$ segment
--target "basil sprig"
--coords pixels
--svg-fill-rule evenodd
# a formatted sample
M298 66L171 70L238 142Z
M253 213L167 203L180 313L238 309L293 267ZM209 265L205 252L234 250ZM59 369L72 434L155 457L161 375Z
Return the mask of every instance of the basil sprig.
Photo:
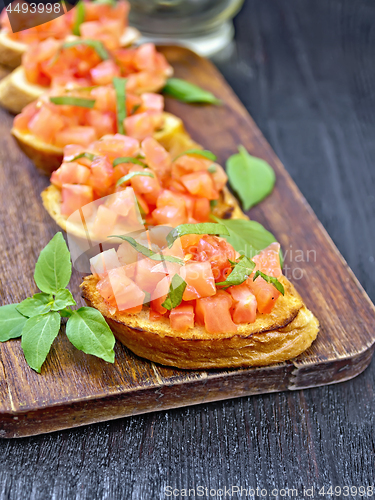
M125 163L131 163L140 165L145 168L148 166L143 162L138 159L139 158L127 157L117 157L113 162L113 167L115 167L120 164Z
M244 209L247 210L261 201L272 192L275 182L275 173L271 166L264 160L250 155L242 145L238 147L239 153L230 156L226 163L228 178L230 184L234 191L236 191L241 200Z
M254 275L253 280L254 282L259 276L265 280L267 282L271 284L283 295L285 294L284 286L279 282L277 278L267 275L259 270L258 269Z
M179 305L182 301L183 294L187 285L187 284L180 275L176 274L172 278L167 296L162 305L164 307L168 310L171 310Z
M197 224L182 224L172 229L166 238L169 247L172 247L173 243L180 237L186 235L192 234L203 235L207 234L220 235L229 235L229 231L223 224L211 223L199 223Z
M26 360L30 367L39 373L53 342L60 330L61 317L68 317L66 332L70 341L76 348L110 362L114 362L114 350L115 338L101 313L96 309L88 307L82 307L77 310L72 310L70 306L75 306L76 303L71 293L66 287L70 281L72 269L69 251L61 232L58 232L41 252L35 267L34 279L41 292L37 293L18 304L12 304L0 307L0 341L2 342L22 336L21 344Z
M180 157L186 155L196 155L204 157L212 161L216 161L217 159L216 155L210 151L208 150L193 149L189 149L178 155L174 158L174 161Z
M95 159L96 155L88 152L83 152L73 157L69 162L73 162L79 159L84 158L88 159L88 160L92 161Z
M68 105L80 107L88 108L92 109L94 106L96 101L95 99L75 97L73 96L52 96L48 99L54 104L59 105Z
M128 242L133 248L146 257L156 261L165 261L179 264L180 265L184 265L184 261L176 257L165 255L158 253L156 253L148 248L140 244L133 238L129 236L123 235L112 235L108 238L119 238Z
M107 60L110 58L109 54L101 41L97 40L89 39L80 39L78 40L74 40L66 42L63 43L62 48L69 48L74 47L80 45L85 45L90 47L94 49L98 56L103 60Z
M126 182L132 179L133 177L138 176L146 176L154 178L154 174L152 172L144 171L133 171L135 172L130 172L130 173L122 177L116 182L116 186L119 186L125 182Z
M198 86L188 82L185 80L177 78L169 78L166 83L165 87L163 89L163 93L173 97L183 102L190 103L204 103L220 105L221 101L215 97L212 93L203 89Z
M251 260L246 257L247 256L242 255L239 260L239 262L235 263L233 268L231 272L224 282L216 282L216 286L221 286L226 287L238 285L242 284L246 279L250 276L254 269L256 264Z
M85 18L85 6L83 0L81 0L77 3L76 7L74 24L72 28L73 35L80 36L80 25L84 22Z
M127 78L123 78L115 77L113 80L113 85L115 90L116 98L116 103L117 125L117 129L118 133L125 135L125 130L124 121L127 116L126 103L126 88Z

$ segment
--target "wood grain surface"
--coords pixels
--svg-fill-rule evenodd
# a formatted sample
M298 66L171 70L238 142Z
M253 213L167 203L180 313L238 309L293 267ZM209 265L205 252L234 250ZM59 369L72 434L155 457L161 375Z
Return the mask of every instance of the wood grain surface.
M163 52L174 69L176 75L211 91L224 102L222 106L191 106L169 98L166 109L182 118L193 139L217 154L221 164L234 152L238 144L243 144L251 154L265 159L275 169L277 181L274 193L252 210L252 217L274 233L285 252L284 274L296 285L307 305L319 319L321 326L318 337L311 347L295 360L270 367L213 371L187 371L163 367L139 358L119 344L116 350L116 363L112 365L77 351L68 341L65 335L60 335L54 343L52 352L39 375L30 369L23 358L20 342L16 340L0 344L0 358L4 375L0 382L0 432L2 437L22 437L147 412L252 394L299 389L346 380L359 374L369 365L375 345L374 307L297 188L247 112L211 62L182 47L162 47ZM8 246L10 232L18 247L24 244L18 237L27 223L29 212L44 217L39 196L14 199L13 182L31 194L32 185L41 175L22 156L13 181L7 169L8 150L17 146L9 143L2 156L1 204L8 210L11 206L14 212L5 219L8 238L0 240L7 245L1 252L4 257L2 272L14 275L34 264L27 253L14 266L12 259L15 249ZM35 252L42 248L42 238L34 234L28 238ZM25 298L24 290L12 288L17 303ZM25 273L25 285L33 286L31 273ZM47 227L57 230L53 221L47 220ZM6 124L1 131L5 138L9 133ZM6 294L2 304L11 302ZM73 288L74 296L79 296L79 291ZM12 286L5 282L6 291ZM21 210L24 203L28 210Z
M139 416L33 438L1 441L0 498L8 499L83 498L121 498L144 499L165 498L164 487L169 484L176 488L203 486L217 488L234 484L249 488L295 488L343 485L366 485L374 483L374 438L375 410L373 393L375 366L372 362L371 368L355 379L346 383L303 391L256 396ZM374 230L375 202L373 191L375 183L373 139L375 130L373 81L375 65L373 22L375 14L373 3L368 1L309 0L248 0L241 15L237 19L237 51L228 61L220 61L220 68L269 140L373 300L375 296ZM29 252L30 264L22 273L32 275L32 263L39 252L26 238L37 234L44 244L54 233L45 226L42 214L23 226L24 248L18 247L11 257L15 265ZM34 290L19 277L8 272L7 277L13 285L28 294ZM22 155L9 151L9 165L16 170ZM30 191L38 193L46 183L38 179ZM23 190L14 187L15 196L24 197ZM0 148L7 147L4 137Z

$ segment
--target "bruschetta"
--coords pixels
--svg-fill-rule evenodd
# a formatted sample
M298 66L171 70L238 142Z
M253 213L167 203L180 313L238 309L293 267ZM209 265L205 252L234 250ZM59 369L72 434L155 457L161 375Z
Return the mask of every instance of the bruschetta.
M85 147L105 135L125 131L128 136L141 140L149 136L153 136L165 146L171 153L178 146L179 140L183 142L186 138L181 120L163 111L164 105L164 99L160 94L144 93L140 96L126 92L126 99L123 116L119 117L116 91L113 85L107 85L86 90L76 89L57 89L50 93L46 94L33 103L27 105L21 113L15 117L12 132L20 147L41 171L49 175L62 164L63 150L66 145L73 144L79 144ZM126 83L124 78L120 82L124 93Z
M62 40L71 35L80 35L86 38L93 38L104 41L114 47L120 46L125 47L134 43L140 35L137 29L128 26L129 3L122 0L112 4L108 3L91 1L80 2L80 7L71 9L68 13L47 22L41 22L40 13L35 13L37 26L14 33L5 8L2 12L0 18L0 64L13 68L17 67L21 64L23 54L27 51L31 44L35 44L50 38ZM27 23L32 24L33 13L28 12Z
M62 41L50 38L37 44L31 45L23 56L22 64L10 74L0 81L0 105L14 113L20 113L26 105L34 101L52 88L65 86L78 87L103 86L111 83L115 77L126 77L127 81L126 86L127 92L139 94L146 92L159 92L165 85L166 81L173 73L172 67L168 63L163 55L156 50L154 44L148 43L138 47L109 49L101 42L97 40L73 37L68 40Z
M91 259L92 275L85 277L81 286L83 296L88 305L96 308L103 314L118 340L139 356L161 364L186 369L227 368L246 366L262 366L281 362L294 358L307 349L316 338L319 327L318 320L306 307L292 284L282 275L279 258L279 245L275 242L243 265L245 257L238 254L224 238L210 234L184 235L171 245L157 243L151 236L137 241L128 238L115 249L108 250ZM146 254L142 248L151 238L153 252ZM169 255L181 260L179 264L167 261ZM166 259L161 262L156 260L157 251Z

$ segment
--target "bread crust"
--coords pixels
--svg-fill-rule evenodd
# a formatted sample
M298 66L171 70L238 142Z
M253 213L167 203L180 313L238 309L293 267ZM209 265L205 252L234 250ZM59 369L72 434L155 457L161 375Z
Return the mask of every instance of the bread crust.
M46 92L49 88L34 84L28 82L23 67L21 65L0 81L0 105L12 113L17 114L21 112L25 106L36 100Z
M263 366L281 362L296 357L308 348L315 339L319 328L318 320L306 307L292 284L284 277L280 278L285 288L285 295L279 298L271 314L263 315L258 313L255 323L238 326L238 332L234 334L209 334L204 327L197 326L184 333L172 331L167 319L153 322L149 321L147 309L137 314L111 313L96 288L98 278L91 276L85 277L81 285L83 297L88 305L96 308L102 313L118 340L139 356L164 365L187 369L228 368L251 366Z

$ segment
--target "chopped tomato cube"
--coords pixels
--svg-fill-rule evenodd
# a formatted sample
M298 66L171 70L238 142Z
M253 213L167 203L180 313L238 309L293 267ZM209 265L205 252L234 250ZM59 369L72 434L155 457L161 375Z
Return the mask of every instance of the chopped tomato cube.
M235 333L237 330L237 326L233 321L230 313L230 309L232 306L232 298L227 292L219 290L214 296L197 299L196 304L196 310L195 308L197 322L204 325L208 333Z
M190 328L194 328L194 309L193 305L189 304L181 304L175 308L171 310L169 318L170 318L170 325L172 329L177 331L184 332Z
M63 130L61 130L55 134L55 142L57 146L63 147L69 144L79 144L83 146L87 146L91 143L97 139L95 128L87 126L75 126L73 127L69 127ZM46 127L50 126L49 122Z
M142 141L141 145L145 156L145 160L147 164L151 168L162 178L168 175L171 163L171 159L169 154L164 147L159 144L154 138L148 137Z
M109 187L112 185L113 179L113 168L111 164L106 157L98 156L92 161L91 166L91 173L89 181L89 185L91 185L95 192L99 196L105 196L108 192Z
M62 189L62 200L61 211L62 215L69 216L77 210L93 201L93 189L89 186L83 185L67 184L63 184Z
M182 183L191 194L194 195L207 198L209 200L218 199L219 196L217 191L214 188L213 180L208 172L201 171L197 172L194 172L190 174L184 175L179 179Z
M98 208L93 227L93 231L96 236L103 239L112 234L116 223L117 218L117 214L103 205L100 205Z
M98 137L102 137L108 134L114 134L116 131L116 118L115 113L111 112L101 112L95 109L90 109L87 114L87 121L88 125L94 128Z
M151 169L139 166L133 166L130 170L130 172L135 172L148 173L153 174L154 178L146 175L138 175L131 178L131 185L135 191L136 195L142 195L149 204L154 205L156 204L158 196L161 190L160 184L157 178L155 173L153 173Z
M267 314L271 312L277 300L281 294L272 284L268 283L259 275L255 281L253 281L253 274L247 279L246 283L249 288L256 298L257 304L257 308L260 313Z
M134 157L138 154L139 150L139 142L135 139L131 137L120 135L122 134L117 134L108 137L104 136L101 140L95 142L92 146L93 152L106 156L111 163L117 158L129 156Z
M194 219L199 222L205 222L209 220L210 212L210 203L208 199L206 198L197 198L194 203L193 216Z
M228 290L234 302L232 309L232 315L234 323L252 323L256 320L256 316L257 304L256 298L249 288L246 284L240 284L242 285L232 286Z
M86 167L75 162L62 163L59 169L53 172L50 180L52 184L53 184L61 189L63 184L86 184L90 176L90 170Z
M97 283L97 289L102 297L112 306L117 308L120 311L125 311L138 312L142 310L143 302L146 294L127 276L124 268L120 267L108 271L108 275Z
M100 253L94 257L90 259L90 267L93 274L101 275L106 273L111 269L118 267L122 267L117 256L115 249L110 249Z
M148 258L143 258L140 255L136 267L135 283L142 289L150 293L154 292L155 289L158 283L165 277L165 273L157 272L152 272L153 267L158 263L153 260Z
M194 253L194 261L207 261L210 263L214 277L217 282L225 280L231 268L229 260L235 261L236 257L236 253L233 248L225 239L210 235L205 235L200 238Z
M46 106L43 106L39 111L30 121L28 127L31 133L42 140L46 142L51 143L55 136L62 133L62 130L65 124L63 119L58 115L54 113ZM77 140L71 140L72 143L77 142Z
M168 310L161 305L165 300L167 296L169 290L170 284L170 277L166 275L163 279L158 282L155 288L151 293L151 303L150 305L152 310L161 315L167 314Z
M90 71L93 83L96 85L106 85L112 83L113 78L120 76L120 69L118 65L112 60L108 59L108 60L103 61L93 68Z
M188 262L185 266L181 268L180 274L187 284L183 296L183 300L186 301L197 299L197 298L213 296L216 292L215 282L210 263L206 261L207 262Z

